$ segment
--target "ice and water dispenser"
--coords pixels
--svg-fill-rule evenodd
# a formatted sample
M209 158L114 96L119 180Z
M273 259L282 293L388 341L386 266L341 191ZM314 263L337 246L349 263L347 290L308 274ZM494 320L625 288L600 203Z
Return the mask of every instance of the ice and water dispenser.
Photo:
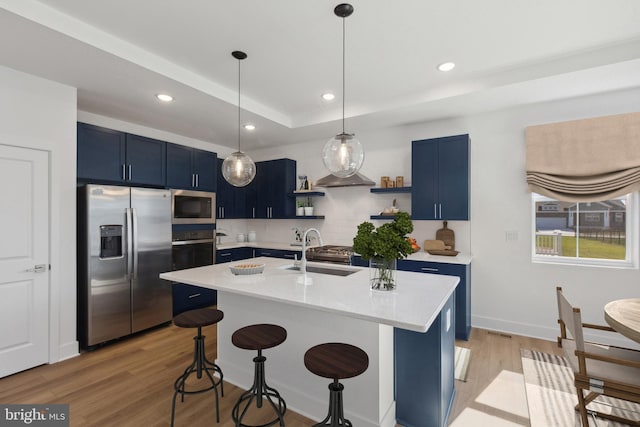
M100 253L99 257L102 259L123 257L123 246L122 242L123 236L123 225L100 225Z

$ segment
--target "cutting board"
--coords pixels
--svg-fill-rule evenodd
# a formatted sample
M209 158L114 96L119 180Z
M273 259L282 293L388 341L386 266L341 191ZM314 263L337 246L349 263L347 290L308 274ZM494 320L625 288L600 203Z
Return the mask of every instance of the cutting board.
M443 221L443 228L436 231L436 240L440 240L444 242L447 249L451 250L455 250L455 235L453 230L447 228L447 221Z

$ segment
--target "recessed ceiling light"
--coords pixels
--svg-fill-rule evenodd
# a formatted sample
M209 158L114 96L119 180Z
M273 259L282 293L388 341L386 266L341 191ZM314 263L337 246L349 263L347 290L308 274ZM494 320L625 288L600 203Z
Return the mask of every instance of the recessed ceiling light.
M451 62L446 62L441 64L437 67L439 71L445 72L450 71L455 68L455 63Z
M332 93L326 93L322 95L322 98L327 101L330 101L334 99L335 97L336 96Z
M156 95L156 97L161 101L165 102L169 102L173 101L173 97L171 95L161 93Z
M248 123L249 124L245 124L244 127L246 130L251 131L255 130L255 125Z

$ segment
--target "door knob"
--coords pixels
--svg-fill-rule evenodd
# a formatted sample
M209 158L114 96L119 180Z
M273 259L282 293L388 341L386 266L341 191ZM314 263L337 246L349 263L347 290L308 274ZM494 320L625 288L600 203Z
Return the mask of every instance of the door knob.
M29 272L42 273L46 271L47 271L47 265L45 264L37 264L39 265L35 265L34 268L28 269L25 271Z

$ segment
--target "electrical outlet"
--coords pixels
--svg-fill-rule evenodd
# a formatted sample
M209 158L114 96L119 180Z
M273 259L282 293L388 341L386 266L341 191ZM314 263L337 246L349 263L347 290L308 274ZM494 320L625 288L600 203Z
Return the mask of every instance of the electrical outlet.
M519 237L518 235L518 231L511 230L509 231L505 231L505 240L508 241L517 241Z

